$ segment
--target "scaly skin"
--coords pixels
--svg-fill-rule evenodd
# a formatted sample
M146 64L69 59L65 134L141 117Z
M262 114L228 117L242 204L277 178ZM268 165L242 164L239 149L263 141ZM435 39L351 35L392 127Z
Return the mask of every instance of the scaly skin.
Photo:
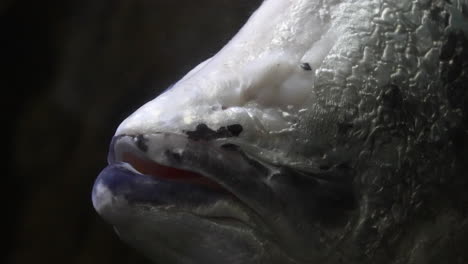
M464 0L393 0L341 1L267 0L246 25L219 53L193 70L168 91L142 107L121 124L111 147L110 166L100 174L93 191L93 202L98 212L115 227L122 238L157 262L174 263L466 263L468 256L463 246L468 244L468 176L468 2ZM137 164L125 158L124 153L131 153L165 166L198 173L216 182L236 198L218 193L195 184L181 184L162 178L161 167L152 178ZM205 221L199 215L221 217L228 222Z

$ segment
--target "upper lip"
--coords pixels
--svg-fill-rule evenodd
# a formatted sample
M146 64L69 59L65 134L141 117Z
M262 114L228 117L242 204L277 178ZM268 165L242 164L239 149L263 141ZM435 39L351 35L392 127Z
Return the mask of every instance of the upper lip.
M216 187L230 189L223 182L217 174L228 174L227 168L231 167L228 160L225 162L208 162L210 166L206 166L206 161L199 157L206 153L213 154L219 159L236 149L230 144L216 144L207 141L199 142L195 142L181 135L164 133L156 133L147 135L120 135L113 138L108 157L109 164L120 162L128 163L142 174L178 181L188 182ZM149 148L147 143L156 137L158 142L152 142ZM221 165L225 167L212 168ZM216 173L209 173L212 169Z
M165 133L156 133L148 135L120 135L113 138L110 149L108 159L109 163L125 162L129 164L142 174L151 175L158 179L194 184L194 188L203 188L223 194L227 202L236 204L235 207L241 208L242 214L247 213L248 217L244 215L239 215L239 209L234 209L234 213L228 212L227 218L240 220L249 226L253 225L257 226L262 217L264 205L261 201L256 201L257 196L252 198L252 193L263 192L258 188L265 188L260 174L265 174L264 170L251 164L242 156L242 152L233 145L222 141L193 141L182 135ZM150 144L142 144L141 139L152 143ZM209 212L202 217L210 218ZM264 229L265 225L262 223L260 228ZM239 178L249 179L247 182ZM218 220L219 214L215 213ZM272 194L268 190L266 194Z
M248 183L264 187L263 180L268 174L267 169L259 163L249 158L239 149L233 144L229 144L225 141L221 140L209 141L193 141L182 135L167 133L155 133L144 135L120 135L113 138L108 157L109 165L118 162L128 162L143 174L153 174L149 170L142 165L150 165L158 167L156 173L165 178L169 177L176 181L191 178L204 177L235 194L242 200L242 194L237 193L237 186ZM172 173L180 173L182 177L177 177L177 175L169 175L168 169L173 170ZM152 144L141 143L142 139Z

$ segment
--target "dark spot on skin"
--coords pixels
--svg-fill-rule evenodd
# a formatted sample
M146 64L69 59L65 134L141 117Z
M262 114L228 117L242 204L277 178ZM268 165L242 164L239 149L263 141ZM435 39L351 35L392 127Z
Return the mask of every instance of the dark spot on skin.
M308 71L312 71L312 69L309 63L301 63L300 66L303 70Z
M217 138L217 132L211 129L205 124L199 124L194 131L186 131L186 133L189 139L195 140L199 140L201 139L206 140L210 140L216 138Z
M224 106L221 107L222 110L225 110L229 107Z
M146 152L148 151L148 147L147 142L148 141L143 135L139 135L135 137L135 143L136 145L141 151Z
M228 143L221 145L221 149L222 148L226 150L233 151L237 151L241 148L239 146L231 143Z
M235 124L227 126L227 130L234 136L236 137L240 135L240 134L243 130L243 127L239 124Z
M226 127L221 127L216 131L217 137L217 138L220 137L229 137L229 132Z
M238 137L240 134L243 130L242 126L238 124L230 125L226 127L221 127L216 131L215 131L211 129L205 124L199 124L194 131L187 131L185 132L190 140L210 140L220 138Z

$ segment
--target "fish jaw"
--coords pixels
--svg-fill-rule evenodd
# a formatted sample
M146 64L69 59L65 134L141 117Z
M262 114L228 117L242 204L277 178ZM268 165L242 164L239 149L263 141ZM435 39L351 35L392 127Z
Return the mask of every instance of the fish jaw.
M140 137L122 136L114 138L109 155L109 166L102 171L95 183L92 196L95 209L107 221L114 226L117 232L122 239L156 261L166 260L170 263L186 263L195 260L201 263L219 263L219 259L230 263L258 263L264 261L275 263L265 252L280 252L269 238L271 234L250 202L246 205L241 186L235 184L247 184L232 177L239 174L251 177L250 186L258 177L259 172L243 163L242 157L234 158L230 149L222 146L217 150L208 142L190 142L185 136L165 134L145 135L145 149ZM143 162L150 163L150 159L158 162L156 170L151 176L148 163L145 170ZM288 263L288 259L275 253L277 260L282 259L280 263ZM191 177L182 175L184 169L190 169ZM224 176L213 178L213 171ZM196 180L202 173L206 180ZM224 162L226 158L231 158L231 163ZM163 166L158 164L167 165L165 176ZM217 168L209 168L212 162ZM268 190L261 190L261 193L268 193ZM255 187L249 186L250 191Z
M131 246L135 247L148 257L156 262L163 261L167 263L190 263L193 259L202 263L216 263L221 259L235 263L257 263L260 258L258 254L264 250L264 245L257 243L250 230L245 223L229 216L237 205L222 195L182 184L167 183L139 173L125 163L112 164L102 172L96 181L93 192L93 202L96 209L103 218L113 225L120 238ZM231 257L233 249L237 253L235 258ZM181 206L181 196L187 198ZM181 195L173 195L174 192Z
M238 146L229 142L229 137L212 140L195 140L183 135L160 133L143 136L121 136L114 138L109 155L109 166L101 172L93 188L93 204L100 215L115 227L120 237L153 259L167 258L174 263L184 263L182 258L193 259L202 263L218 263L219 259L229 261L234 256L243 256L241 261L232 263L289 263L292 258L318 260L323 258L323 252L309 248L312 243L317 248L321 248L316 238L320 232L318 226L326 222L330 223L346 215L336 216L334 212L325 213L330 205L329 196L338 197L341 193L334 184L310 175L300 175L292 170L261 162L250 156ZM212 241L206 244L186 243L181 249L180 240L194 241L198 239ZM170 249L154 252L155 243L160 249L164 243L168 243ZM214 247L219 254L209 255ZM316 223L313 229L308 228L308 223ZM302 199L309 199L307 204L301 203ZM177 253L172 254L172 249L177 249Z

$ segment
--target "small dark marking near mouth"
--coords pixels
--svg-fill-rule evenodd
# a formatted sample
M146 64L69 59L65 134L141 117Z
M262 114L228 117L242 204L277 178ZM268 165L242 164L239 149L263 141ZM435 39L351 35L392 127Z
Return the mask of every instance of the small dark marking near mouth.
M198 124L195 130L193 131L186 131L186 133L189 139L194 140L200 140L200 139L204 140L208 140L216 138L216 131L215 131L211 129L205 124Z
M146 152L148 151L148 147L147 142L148 141L143 135L139 135L134 138L136 146L141 150L144 152Z
M230 132L228 131L226 127L220 127L216 132L218 136L223 137L230 137Z
M211 129L205 124L199 124L194 131L185 131L189 139L194 140L209 140L221 138L237 137L243 130L242 126L238 124L230 125L226 127L221 127L216 131L215 131Z
M243 127L239 124L233 124L235 125L231 125L227 126L228 131L234 136L236 137L240 135L240 134L243 130Z
M300 66L303 70L307 71L311 71L312 69L309 63L301 63Z

